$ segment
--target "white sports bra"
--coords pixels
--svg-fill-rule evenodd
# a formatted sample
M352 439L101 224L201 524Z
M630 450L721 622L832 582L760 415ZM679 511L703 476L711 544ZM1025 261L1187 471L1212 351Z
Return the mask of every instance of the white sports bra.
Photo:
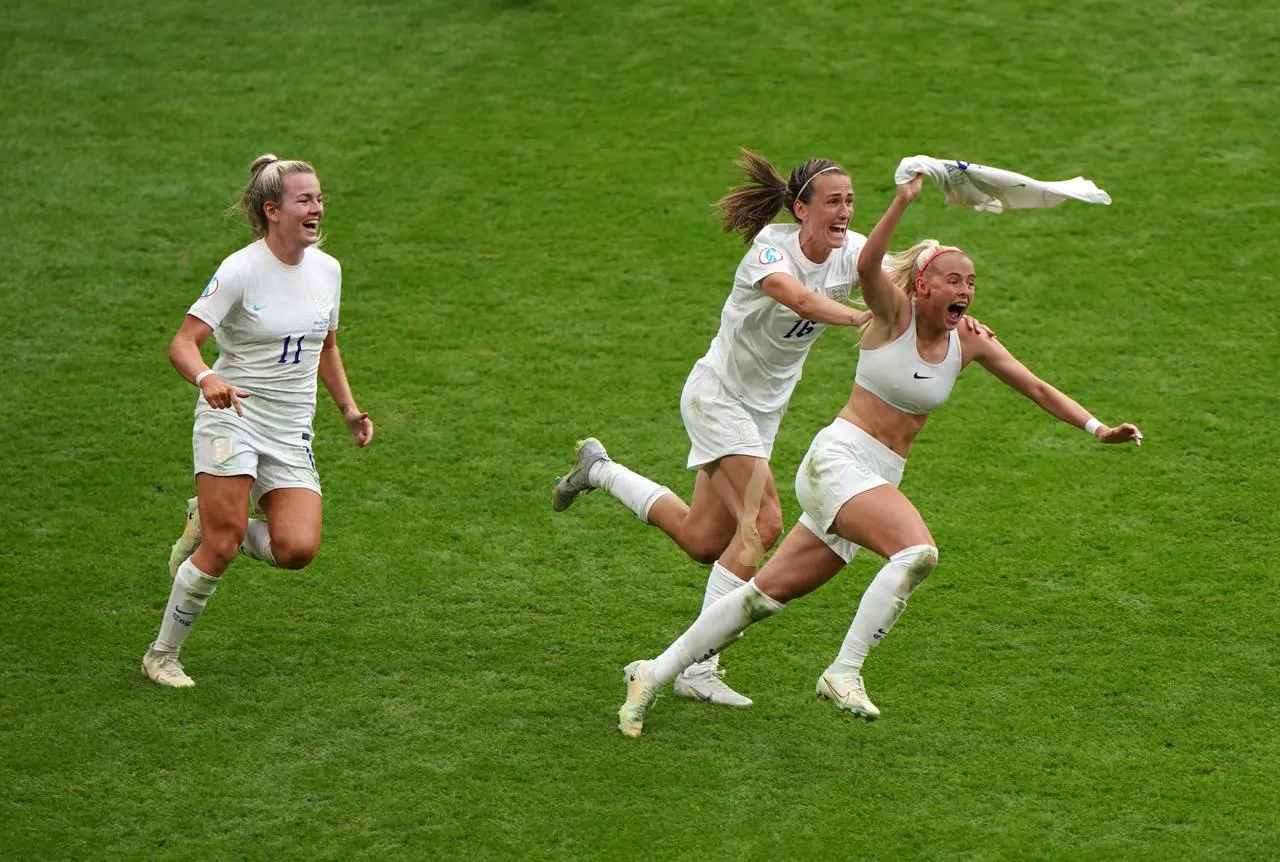
M910 325L895 341L878 348L860 350L854 382L895 408L914 415L926 415L945 403L962 368L962 356L959 332L950 331L948 351L942 362L935 364L927 362L918 355L916 340L916 308L913 302Z

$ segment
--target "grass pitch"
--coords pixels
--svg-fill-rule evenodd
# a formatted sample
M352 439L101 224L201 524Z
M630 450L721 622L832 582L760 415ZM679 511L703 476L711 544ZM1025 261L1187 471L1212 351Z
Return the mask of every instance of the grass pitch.
M1266 858L1280 849L1276 553L1279 336L1275 311L1280 9L1261 2L1153 4L993 2L840 9L824 2L392 2L282 6L161 0L143 7L10 0L0 18L0 384L7 421L0 425L0 858L96 858ZM677 394L710 339L741 248L720 233L709 207L737 177L730 163L742 143L784 166L821 154L851 168L863 233L888 203L896 160L915 153L966 158L1054 180L1083 173L1110 191L1116 204L989 216L945 208L930 188L899 230L901 239L930 235L971 249L980 274L975 310L1027 364L1109 422L1136 421L1148 437L1142 450L1098 447L973 368L919 438L904 484L941 546L941 565L866 670L882 721L857 724L812 696L876 562L862 558L831 585L754 630L724 658L732 680L757 706L732 712L663 697L637 743L614 730L623 662L660 651L695 615L706 572L601 494L553 515L548 490L579 436L597 434L620 461L688 494ZM218 262L248 237L224 212L260 151L313 161L328 196L327 249L345 264L342 346L357 397L378 424L373 448L357 452L327 402L316 418L328 532L318 560L300 574L237 561L183 652L197 689L161 691L137 675L168 591L165 562L189 493L191 390L165 362L166 343ZM774 463L788 524L798 515L790 480L811 437L844 402L856 355L850 333L831 330L815 348L778 440Z

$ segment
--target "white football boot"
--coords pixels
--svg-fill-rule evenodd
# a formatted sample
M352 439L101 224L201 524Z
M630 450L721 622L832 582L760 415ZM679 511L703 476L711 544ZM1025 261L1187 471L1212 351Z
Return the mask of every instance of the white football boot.
M193 687L196 683L186 673L178 657L178 653L157 651L152 644L144 654L141 665L143 673L154 682L162 686L177 688Z
M568 474L562 477L557 477L553 493L552 503L554 511L562 511L568 508L580 494L594 490L594 486L590 484L589 475L591 467L600 460L609 460L604 445L592 436L578 442L575 451L575 464Z
M673 686L674 695L711 704L740 708L750 707L753 703L751 699L735 691L723 681L724 671L715 661L708 661L690 666L675 679Z
M182 534L172 547L169 562L169 571L171 579L176 577L176 573L181 564L192 555L199 546L202 540L202 529L198 506L198 497L188 498L187 505L187 520Z
M834 674L825 671L817 681L816 691L817 697L834 702L839 709L846 710L869 721L875 720L880 714L879 710L866 694L865 687L860 674Z
M627 695L626 700L618 712L619 721L618 728L624 735L635 738L642 735L644 717L658 695L658 687L649 685L645 680L644 669L651 662L640 660L631 663L624 668L624 676L627 686Z

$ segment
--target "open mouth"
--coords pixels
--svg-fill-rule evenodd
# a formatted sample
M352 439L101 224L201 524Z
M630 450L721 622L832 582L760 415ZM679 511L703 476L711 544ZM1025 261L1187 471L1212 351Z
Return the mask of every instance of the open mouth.
M847 223L837 223L829 226L827 230L828 236L833 239L843 242L847 229Z
M956 325L967 311L968 301L956 301L947 306L947 320L950 325Z
M318 231L319 221L318 219L313 219L302 222L303 227L309 231Z

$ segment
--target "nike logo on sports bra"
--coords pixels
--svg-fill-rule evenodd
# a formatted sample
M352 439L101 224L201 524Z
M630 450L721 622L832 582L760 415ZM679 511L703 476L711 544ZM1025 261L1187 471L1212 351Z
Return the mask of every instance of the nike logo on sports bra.
M917 372L912 375L916 379L922 380L929 379L934 379L934 376L922 376Z

